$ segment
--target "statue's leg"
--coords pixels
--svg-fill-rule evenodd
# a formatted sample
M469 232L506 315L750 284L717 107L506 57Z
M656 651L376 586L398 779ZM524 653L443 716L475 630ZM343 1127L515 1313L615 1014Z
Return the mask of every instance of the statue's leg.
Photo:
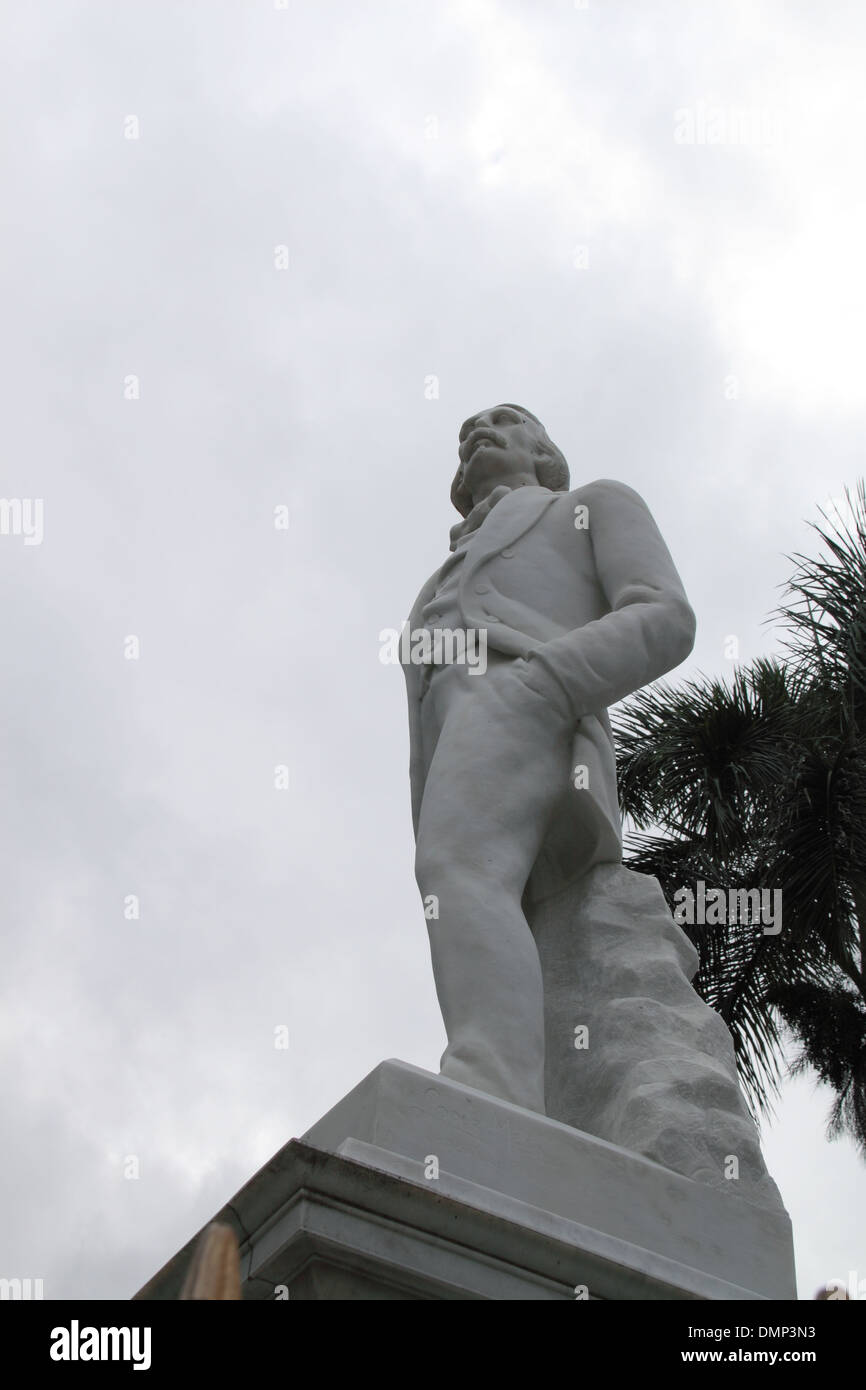
M422 711L426 742L435 748L428 768L418 827L416 876L423 899L434 898L439 917L427 915L434 975L448 1039L440 1070L448 1077L538 1112L544 1113L544 1021L542 979L537 950L521 906L522 892L544 837L548 819L568 775L572 729L570 720L520 680L511 661L474 676L459 668L444 668L433 675Z

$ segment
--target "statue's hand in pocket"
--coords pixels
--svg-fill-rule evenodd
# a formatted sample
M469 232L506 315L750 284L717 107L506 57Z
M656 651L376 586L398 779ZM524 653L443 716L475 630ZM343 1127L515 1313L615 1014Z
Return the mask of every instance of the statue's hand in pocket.
M512 670L524 686L545 701L551 711L561 720L565 720L573 724L578 722L580 716L575 713L565 690L546 662L538 659L535 652L531 652L528 658L516 658L512 664Z

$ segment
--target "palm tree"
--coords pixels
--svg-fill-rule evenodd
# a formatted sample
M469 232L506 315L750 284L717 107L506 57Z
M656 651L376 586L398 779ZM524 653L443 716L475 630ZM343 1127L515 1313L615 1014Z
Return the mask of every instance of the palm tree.
M727 889L782 889L783 923L780 935L765 934L760 923L731 920L686 928L700 954L699 993L722 1015L732 1032L742 1083L755 1117L770 1109L781 1079L786 1029L799 1048L792 1070L811 1068L835 1093L827 1133L850 1133L866 1156L866 598L866 491L861 481L854 500L845 492L851 519L828 518L813 527L830 553L816 560L799 554L777 618L785 631L781 657L740 667L730 682L705 677L676 689L661 682L633 696L615 721L621 806L635 828L628 841L630 868L657 876L673 910L677 889L700 881Z

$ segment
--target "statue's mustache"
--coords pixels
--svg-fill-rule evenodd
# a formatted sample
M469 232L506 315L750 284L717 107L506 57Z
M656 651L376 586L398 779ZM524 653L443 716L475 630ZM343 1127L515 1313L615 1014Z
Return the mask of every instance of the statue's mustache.
M483 442L489 442L500 448L505 448L505 441L501 434L489 429L483 428L472 432L459 447L458 452L461 461L465 464L477 446Z

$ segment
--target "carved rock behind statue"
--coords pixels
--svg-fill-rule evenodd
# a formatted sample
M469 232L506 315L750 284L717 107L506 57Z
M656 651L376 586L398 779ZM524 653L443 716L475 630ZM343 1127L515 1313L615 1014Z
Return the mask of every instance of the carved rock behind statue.
M739 1088L731 1035L722 1018L702 1001L688 982L698 973L698 954L672 917L657 880L615 864L603 864L555 896L527 909L542 963L545 996L546 1108L548 1116L654 1161L691 1179L729 1189L747 1200L770 1208L783 1205L763 1162L757 1132Z

